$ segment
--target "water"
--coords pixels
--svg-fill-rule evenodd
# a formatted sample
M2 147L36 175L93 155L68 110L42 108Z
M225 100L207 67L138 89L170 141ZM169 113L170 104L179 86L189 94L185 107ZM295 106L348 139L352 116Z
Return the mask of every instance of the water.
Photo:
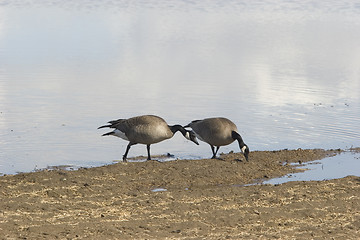
M169 124L186 124L191 120L214 116L226 116L237 124L241 135L252 150L270 150L288 148L346 148L360 146L360 106L359 102L360 78L360 4L356 1L203 1L198 2L184 1L59 1L55 0L29 1L0 0L0 173L9 174L60 165L89 167L103 165L121 159L128 143L120 139L100 136L104 131L95 129L109 120L145 114L156 114L166 119ZM211 157L210 147L202 142L198 147L178 134L172 139L152 146L152 155L171 153L178 159ZM128 157L146 155L146 146L136 145L131 148ZM237 144L220 148L220 152L239 151Z
M298 168L307 169L307 171L293 174L288 174L282 177L278 178L271 179L267 181L262 182L262 184L280 184L292 181L319 181L332 179L336 179L345 177L349 175L360 176L360 171L359 173L360 165L360 153L346 152L338 155L320 160L309 162L305 164L298 167Z
M167 189L163 188L155 188L150 191L154 192L158 192L167 191Z

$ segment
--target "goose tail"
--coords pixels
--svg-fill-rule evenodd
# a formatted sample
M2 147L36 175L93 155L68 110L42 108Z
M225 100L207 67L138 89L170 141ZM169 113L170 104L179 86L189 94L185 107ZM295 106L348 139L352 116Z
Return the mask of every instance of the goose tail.
M110 127L112 126L110 123L109 125L105 125L98 127L98 129Z
M109 132L101 135L104 136L115 135L115 133L116 132L113 131Z

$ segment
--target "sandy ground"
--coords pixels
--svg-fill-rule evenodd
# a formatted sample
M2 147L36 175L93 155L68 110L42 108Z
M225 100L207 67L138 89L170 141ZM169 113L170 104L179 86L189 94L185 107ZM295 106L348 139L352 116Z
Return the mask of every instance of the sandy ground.
M120 163L96 168L80 169L76 171L48 170L0 177L0 239L186 239L358 239L360 235L360 178L352 176L341 179L317 182L292 182L280 185L244 185L264 179L280 176L295 171L288 163L313 160L336 154L337 151L311 150L300 150L264 151L252 152L248 163L240 153L231 153L221 156L222 160L214 159L192 160L180 160L160 163L156 161ZM152 192L157 188L163 188L167 191Z

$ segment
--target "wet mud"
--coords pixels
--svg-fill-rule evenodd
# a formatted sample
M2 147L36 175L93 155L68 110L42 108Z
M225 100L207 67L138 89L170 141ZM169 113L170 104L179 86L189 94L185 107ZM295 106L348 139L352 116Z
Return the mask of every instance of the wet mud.
M342 151L317 149L307 150L296 150L266 151L251 152L249 162L239 153L221 154L220 159L180 160L164 162L157 161L118 163L107 166L69 171L61 169L45 170L29 173L0 176L0 239L189 239L267 239L271 238L288 239L355 239L359 236L360 222L360 178L353 176L334 180L314 182L291 182L279 185L247 185L260 181L298 171L289 163L311 161L334 155Z

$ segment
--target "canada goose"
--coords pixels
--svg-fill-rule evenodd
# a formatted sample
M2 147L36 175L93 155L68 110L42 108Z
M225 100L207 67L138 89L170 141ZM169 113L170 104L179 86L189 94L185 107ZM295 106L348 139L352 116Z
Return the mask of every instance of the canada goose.
M126 162L127 155L131 146L137 144L146 144L148 156L147 160L151 160L150 153L150 145L171 138L178 131L180 131L186 139L193 141L197 145L199 144L193 132L185 129L180 125L169 126L164 119L160 117L152 115L145 115L124 119L120 119L107 122L110 124L99 127L98 129L103 128L109 127L114 129L113 131L106 133L101 136L111 135L119 137L130 142L128 143L123 159Z
M191 127L197 137L201 140L209 144L211 147L213 154L212 158L216 158L216 155L220 147L220 146L224 146L229 144L236 140L239 142L239 146L247 161L248 160L249 150L248 146L244 142L238 131L236 126L233 122L226 118L221 117L209 118L201 120L194 120L184 128ZM216 150L215 152L214 146L216 146Z

